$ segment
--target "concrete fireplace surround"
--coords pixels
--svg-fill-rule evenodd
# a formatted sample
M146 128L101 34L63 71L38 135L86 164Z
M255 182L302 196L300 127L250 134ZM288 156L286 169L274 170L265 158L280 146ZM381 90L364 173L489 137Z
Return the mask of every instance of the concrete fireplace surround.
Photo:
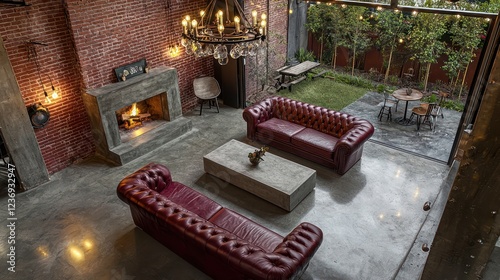
M162 66L151 70L147 73L119 82L107 85L96 89L88 90L83 95L83 101L90 119L96 146L96 154L118 165L122 165L184 134L192 129L191 121L183 117L176 69ZM159 126L132 139L125 142L121 141L120 133L115 111L136 102L161 94L161 101L165 122Z

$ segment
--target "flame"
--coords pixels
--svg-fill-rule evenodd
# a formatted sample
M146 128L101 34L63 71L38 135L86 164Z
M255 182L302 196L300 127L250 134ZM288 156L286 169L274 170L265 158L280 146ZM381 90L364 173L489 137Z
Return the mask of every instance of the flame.
M136 103L133 103L132 106L131 114L129 115L133 116L137 116L139 112L136 106Z

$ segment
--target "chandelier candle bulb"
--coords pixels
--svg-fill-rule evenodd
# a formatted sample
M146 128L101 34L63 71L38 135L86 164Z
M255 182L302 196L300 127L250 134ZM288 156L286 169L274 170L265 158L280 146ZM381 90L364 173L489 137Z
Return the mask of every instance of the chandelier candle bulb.
M187 29L190 31L192 29L191 24L191 20L189 15L188 14L185 18L187 22Z
M255 10L253 10L252 13L253 26L257 26L257 11Z
M194 31L195 36L199 35L198 34L197 29L198 22L196 20L192 20L191 24Z
M236 33L240 33L240 18L236 16L234 17L235 27L235 31Z
M206 11L202 10L201 9L200 14L201 19L200 24L203 24L203 20L205 13L205 12Z
M183 31L184 29L184 34L188 35L187 34L187 27L188 23L186 19L183 19L182 21Z
M223 25L223 12L224 11L220 10L218 12L219 25Z
M218 30L222 37L225 27L224 29L224 25L220 24L218 26Z
M266 28L267 22L264 20L262 20L261 23L261 29L262 31L259 32L263 35L266 35Z

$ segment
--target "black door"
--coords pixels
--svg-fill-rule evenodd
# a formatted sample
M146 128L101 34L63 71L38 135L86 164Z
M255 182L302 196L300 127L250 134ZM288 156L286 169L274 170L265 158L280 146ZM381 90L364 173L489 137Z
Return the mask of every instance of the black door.
M215 77L218 81L221 89L221 93L219 97L223 102L223 104L231 107L238 108L244 108L246 100L245 86L244 63L244 58L240 58L236 59L229 58L227 65L220 65L217 60L214 60Z

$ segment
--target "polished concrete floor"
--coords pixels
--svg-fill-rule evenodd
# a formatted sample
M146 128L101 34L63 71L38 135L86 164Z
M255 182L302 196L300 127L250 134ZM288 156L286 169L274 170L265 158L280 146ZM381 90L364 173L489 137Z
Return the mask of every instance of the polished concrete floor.
M165 144L154 151L122 166L112 166L97 158L91 158L71 166L51 176L50 182L16 196L16 222L15 235L16 273L7 272L4 260L0 274L2 279L209 279L205 275L134 226L128 207L116 195L116 186L121 179L149 162L159 162L169 167L175 180L190 186L220 203L260 223L282 235L286 235L300 222L307 221L318 225L324 232L324 241L301 279L418 279L427 256L421 249L423 243L431 243L449 190L450 180L457 168L372 142L366 142L362 160L342 177L327 168L272 148L270 152L317 170L317 186L291 213L203 172L202 157L231 139L235 139L259 147L259 143L250 142L245 138L246 126L241 116L242 110L222 106L219 114L206 109L200 117L197 111L184 115L193 121L193 130L180 138ZM7 232L4 225L0 235L0 256L8 255ZM1 196L0 218L7 224L7 196ZM422 207L427 200L434 206L426 213Z

